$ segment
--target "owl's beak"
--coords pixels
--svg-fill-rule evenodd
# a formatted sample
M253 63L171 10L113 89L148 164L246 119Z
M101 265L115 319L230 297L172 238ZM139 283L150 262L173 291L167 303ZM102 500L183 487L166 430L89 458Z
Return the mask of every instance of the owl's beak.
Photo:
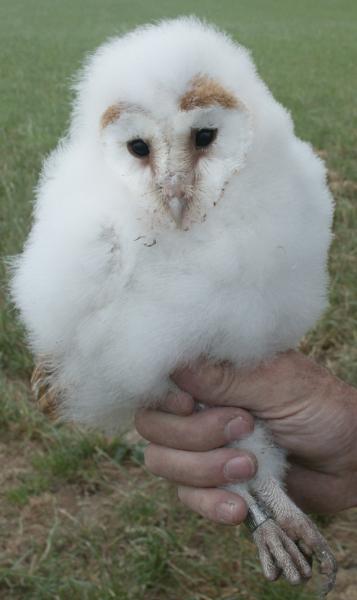
M187 199L185 194L186 188L185 182L176 173L165 178L163 188L163 192L168 211L178 227L180 227L182 223L185 209L187 204Z
M182 221L184 210L186 203L185 199L182 197L173 197L169 199L168 200L168 205L169 211L175 222L178 227L182 224Z

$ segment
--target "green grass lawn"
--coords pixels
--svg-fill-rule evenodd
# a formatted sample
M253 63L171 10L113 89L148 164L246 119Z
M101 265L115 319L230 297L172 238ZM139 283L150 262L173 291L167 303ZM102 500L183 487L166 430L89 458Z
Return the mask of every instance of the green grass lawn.
M0 161L0 256L16 254L21 248L30 225L33 191L43 157L51 150L68 125L71 99L70 82L85 53L92 50L107 37L122 32L140 23L179 14L197 14L222 26L252 51L259 70L277 98L292 111L299 137L310 140L327 162L336 203L335 238L331 254L331 308L313 332L303 342L303 348L351 383L357 383L357 305L356 196L357 147L355 66L357 61L357 3L353 0L230 0L216 1L126 0L2 0L0 7L1 92L0 97L1 138ZM208 523L188 513L173 499L174 491L145 473L139 445L51 425L31 406L27 384L32 360L25 348L23 334L6 297L6 268L1 262L0 319L0 572L0 598L73 599L167 600L300 599L313 597L311 590L289 590L283 582L270 586L263 581L252 545L240 534Z

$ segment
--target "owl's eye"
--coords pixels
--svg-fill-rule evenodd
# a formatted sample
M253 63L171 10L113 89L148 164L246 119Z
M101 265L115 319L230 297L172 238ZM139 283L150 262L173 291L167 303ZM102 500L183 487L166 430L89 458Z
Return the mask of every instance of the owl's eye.
M196 147L201 148L203 148L209 146L215 139L217 135L217 129L211 129L205 128L197 131L195 137L195 141Z
M130 152L135 156L139 158L141 158L145 157L149 155L150 151L149 145L141 139L135 139L129 142L128 142L127 146Z

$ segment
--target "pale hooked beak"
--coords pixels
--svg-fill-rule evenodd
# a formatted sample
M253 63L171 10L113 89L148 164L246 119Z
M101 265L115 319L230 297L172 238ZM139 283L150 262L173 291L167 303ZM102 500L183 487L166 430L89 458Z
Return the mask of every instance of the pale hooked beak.
M179 227L180 224L181 226L184 209L186 205L186 202L184 198L172 197L174 198L169 199L168 202L169 211L174 220Z
M185 196L185 187L181 179L176 175L167 178L164 184L163 189L164 194L170 215L171 215L177 226L180 226L182 223L184 213L187 203L187 199Z

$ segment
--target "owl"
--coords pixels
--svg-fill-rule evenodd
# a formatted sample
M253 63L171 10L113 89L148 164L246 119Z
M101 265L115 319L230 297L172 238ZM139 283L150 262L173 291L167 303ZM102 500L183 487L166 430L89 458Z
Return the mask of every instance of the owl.
M22 254L15 261L11 292L28 332L28 338L38 366L35 375L37 387L46 385L52 403L60 417L113 432L128 425L137 407L153 404L175 389L170 373L205 356L214 361L227 361L240 368L250 368L280 352L293 348L320 316L326 304L327 276L326 263L331 234L333 202L326 184L325 167L310 145L296 138L291 116L274 98L257 73L249 52L216 28L190 16L141 27L121 37L111 39L89 57L79 77L69 131L45 163L36 194L33 225ZM276 446L266 425L258 421L250 437L234 445L254 452L260 465L253 481L228 487L243 496L249 508L248 523L258 548L264 574L271 581L281 574L294 585L311 576L310 556L314 554L326 579L326 591L332 587L336 570L334 557L318 529L285 494L283 483L287 462L284 451Z

